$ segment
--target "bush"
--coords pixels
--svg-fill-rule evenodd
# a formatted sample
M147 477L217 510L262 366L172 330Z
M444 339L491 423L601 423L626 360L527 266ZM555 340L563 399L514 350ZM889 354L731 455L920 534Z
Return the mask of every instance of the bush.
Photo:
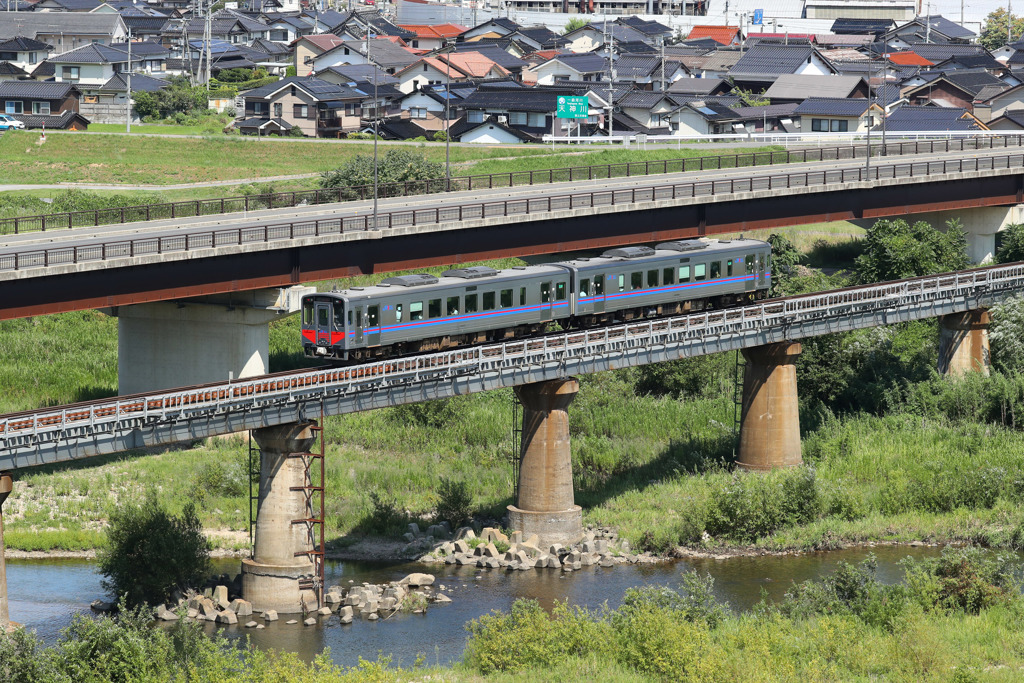
M695 572L687 571L682 574L682 592L663 586L648 586L627 589L619 613L628 613L649 606L673 612L677 618L692 622L701 622L712 628L719 626L730 614L728 603L719 602L714 595L714 579L708 573L703 576Z
M398 506L394 499L371 491L369 495L371 507L369 519L370 528L366 531L384 536L397 536L404 532L409 517Z
M1002 234L1001 244L995 255L995 261L1000 264L1024 261L1024 224L1013 224L1006 227Z
M621 611L613 620L616 638L616 656L620 662L642 673L667 681L699 681L720 679L724 662L724 650L712 646L707 627L702 624L678 619L673 612L650 603L642 603L633 609Z
M864 243L864 252L856 260L857 277L863 283L872 283L958 270L968 267L966 234L956 220L947 222L947 230L941 233L924 220L911 224L902 219L877 221L868 231Z
M912 598L927 610L978 614L981 610L1016 599L1020 592L1016 571L1017 562L1010 555L996 554L972 547L960 548L946 547L940 557L916 560L909 558L903 561L908 589Z
M155 494L150 493L146 502L140 506L128 504L112 512L107 530L107 546L99 551L98 561L100 572L104 577L103 586L114 594L125 598L128 605L157 604L168 601L173 591L201 585L210 571L209 553L211 545L202 532L202 526L193 505L188 503L180 516L171 515L157 504Z
M177 114L186 114L206 111L208 107L208 93L205 87L191 85L186 77L180 76L175 76L170 78L171 86L152 92L141 92L133 93L134 108L140 117L162 119Z
M767 473L736 472L727 483L711 493L707 532L714 536L726 536L742 542L751 542L785 527L809 522L820 516L821 504L814 468L807 466L798 468Z
M1024 296L1017 296L1006 300L990 309L992 323L989 334L992 364L994 368L1005 373L1017 373L1024 372Z
M381 196L395 196L404 193L404 189L384 187L393 184L411 183L410 193L424 193L437 186L429 181L436 181L444 178L444 164L428 161L424 156L400 149L391 149L378 161L377 170ZM320 187L328 189L341 189L345 198L352 199L359 197L359 192L350 189L355 186L368 186L373 184L374 172L374 158L369 155L357 155L341 167L321 174Z
M452 424L463 419L465 415L466 403L464 399L458 398L450 398L446 399L438 399L409 404L404 404L393 408L390 417L401 425L415 425L435 429L439 429Z
M436 518L438 522L447 521L453 529L462 525L466 519L470 517L473 511L473 498L468 486L465 482L442 478L438 490L439 499L436 510Z

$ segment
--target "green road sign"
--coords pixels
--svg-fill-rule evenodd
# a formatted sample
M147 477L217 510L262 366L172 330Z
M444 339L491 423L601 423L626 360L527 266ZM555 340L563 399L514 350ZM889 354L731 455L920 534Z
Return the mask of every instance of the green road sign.
M558 96L556 114L557 118L579 119L588 117L589 113L589 102L587 96Z

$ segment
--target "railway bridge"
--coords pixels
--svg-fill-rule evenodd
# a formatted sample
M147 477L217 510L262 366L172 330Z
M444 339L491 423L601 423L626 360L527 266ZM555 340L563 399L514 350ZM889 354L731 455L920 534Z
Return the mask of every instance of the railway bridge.
M328 416L514 386L524 408L517 503L509 508L510 523L527 533L537 533L544 542L573 542L582 534L580 509L573 501L567 410L577 390L576 375L739 349L745 356L739 466L757 470L799 465L801 456L795 364L803 338L939 316L943 333L939 362L944 372L987 371L987 308L1024 290L1024 262L778 299L728 309L604 327L341 368L320 368L100 400L0 417L0 470L5 472L138 448L180 443L250 429L261 450L261 474L254 558L243 563L243 588L257 608L298 611L304 588L316 586L317 561L323 554L322 517L319 548L314 531L317 520L310 466L319 456L310 452L320 420ZM0 503L13 486L10 474L0 476ZM0 588L0 618L6 619L5 588Z

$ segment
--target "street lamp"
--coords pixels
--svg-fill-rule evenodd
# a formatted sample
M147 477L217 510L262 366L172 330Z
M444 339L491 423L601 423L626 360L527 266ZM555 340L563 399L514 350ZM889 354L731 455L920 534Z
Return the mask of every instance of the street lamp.
M435 54L437 55L446 54L446 84L445 107L445 192L451 191L450 156L450 102L451 98L450 91L451 61L451 55L456 49L454 44L448 43Z

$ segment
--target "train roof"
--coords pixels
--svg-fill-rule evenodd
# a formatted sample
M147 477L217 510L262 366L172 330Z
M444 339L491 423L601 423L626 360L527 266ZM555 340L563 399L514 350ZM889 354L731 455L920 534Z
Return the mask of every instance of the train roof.
M652 259L661 259L675 256L697 258L702 255L718 253L725 251L744 251L754 249L770 248L766 241L751 239L713 239L701 238L659 243L656 247L642 246L633 246L617 248L607 250L600 256L586 258L582 257L571 260L555 262L556 265L579 268L599 266L617 262L642 262Z
M351 287L343 290L315 293L321 295L328 295L347 300L370 300L393 295L411 294L417 291L429 291L453 287L484 286L496 279L514 278L518 279L546 275L566 274L565 268L553 265L545 264L530 266L516 266L507 269L497 270L484 266L453 268L438 276L422 273L415 273L390 277L377 284L363 287Z

